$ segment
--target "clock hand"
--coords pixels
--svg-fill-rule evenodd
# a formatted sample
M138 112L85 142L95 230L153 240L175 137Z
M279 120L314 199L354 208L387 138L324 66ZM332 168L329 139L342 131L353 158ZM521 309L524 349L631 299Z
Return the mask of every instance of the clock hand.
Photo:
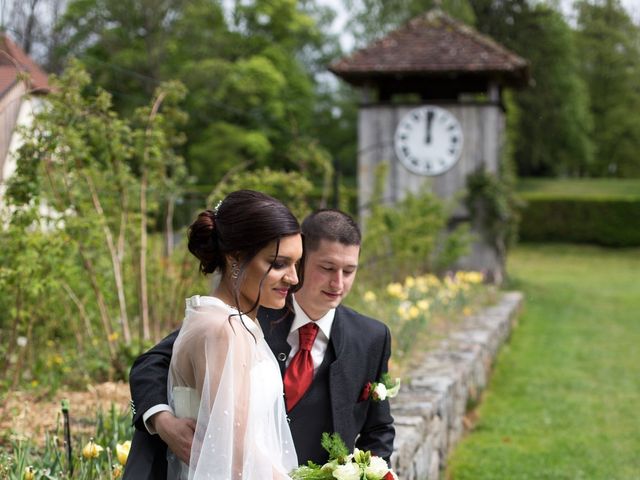
M429 144L431 143L431 133L432 123L434 115L433 111L429 110L427 113L426 122L426 143Z

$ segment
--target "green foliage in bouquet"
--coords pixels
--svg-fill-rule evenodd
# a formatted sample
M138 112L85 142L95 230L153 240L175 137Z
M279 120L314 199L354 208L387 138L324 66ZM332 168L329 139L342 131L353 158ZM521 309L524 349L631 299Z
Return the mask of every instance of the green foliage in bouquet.
M349 455L349 451L346 445L337 432L331 434L324 432L322 436L321 443L322 447L329 453L329 460L328 464L334 463L345 463L346 459ZM331 480L335 478L332 473L332 470L316 464L312 461L308 461L307 465L298 467L290 474L293 480L322 480L324 479Z
M346 461L346 457L349 455L349 451L346 445L338 433L334 433L330 434L325 431L322 436L321 443L322 447L329 453L329 458L332 460L336 460L339 462L343 463Z

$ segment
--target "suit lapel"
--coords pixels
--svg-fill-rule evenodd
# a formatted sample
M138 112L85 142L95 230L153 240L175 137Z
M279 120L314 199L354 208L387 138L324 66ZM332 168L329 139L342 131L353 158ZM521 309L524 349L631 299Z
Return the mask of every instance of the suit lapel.
M345 350L345 329L347 326L340 307L337 307L335 315L330 337L336 358L330 367L330 375L329 382L332 416L333 414L334 431L341 432L340 427L346 425L348 420L348 411L345 407L349 406L349 400L344 387L348 384L347 372L346 370L348 359Z

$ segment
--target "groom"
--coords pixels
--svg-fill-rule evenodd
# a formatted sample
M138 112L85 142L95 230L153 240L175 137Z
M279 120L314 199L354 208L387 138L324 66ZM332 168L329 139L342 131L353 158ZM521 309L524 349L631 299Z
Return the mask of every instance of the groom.
M361 396L368 383L377 381L387 372L391 341L389 329L381 322L364 316L340 304L353 286L360 252L361 236L358 226L350 216L337 210L320 210L307 217L302 224L305 251L302 272L303 284L295 294L292 311L279 322L285 312L260 308L258 315L266 340L277 359L284 377L286 402L291 431L300 465L310 460L322 465L329 457L320 444L322 432L338 432L349 448L357 447L389 460L393 447L395 432L388 401L374 402ZM123 480L166 479L166 445L180 458L188 462L195 421L175 418L167 404L167 379L172 347L177 335L177 330L135 361L130 376L133 418L136 428ZM308 387L291 375L297 360L296 356L309 328L315 338L310 349L313 371Z

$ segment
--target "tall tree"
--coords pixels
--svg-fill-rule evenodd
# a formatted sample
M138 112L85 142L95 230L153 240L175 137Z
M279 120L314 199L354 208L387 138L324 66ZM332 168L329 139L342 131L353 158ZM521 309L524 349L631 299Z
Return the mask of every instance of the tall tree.
M58 47L63 42L59 32L55 30L55 26L64 11L66 0L7 0L0 2L0 30L7 32L15 41L21 45L22 49L50 72L58 74L61 66L56 55Z
M640 74L640 28L634 24L618 0L583 0L577 3L578 18L576 35L582 74L586 80L591 98L591 108L594 119L594 130L593 137L598 151L591 173L596 176L616 176L621 177L640 176L640 160L637 155L640 150L640 90L637 85Z
M28 54L32 53L34 43L41 39L42 35L42 24L38 21L37 17L42 14L42 9L44 2L40 0L15 0L9 5L4 1L1 6L2 12L2 29L9 32L21 46L24 51ZM7 24L4 20L8 20Z
M212 185L232 168L239 165L250 168L272 167L298 170L300 165L287 154L292 146L306 142L309 149L323 150L311 136L315 101L315 72L319 63L331 50L321 49L325 37L315 25L318 20L327 19L326 12L306 2L300 4L295 0L259 0L233 3L216 0L73 0L60 29L71 31L69 48L85 61L99 84L112 93L117 107L125 111L139 104L161 80L177 78L185 84L189 92L184 106L190 118L186 130L188 138L184 151L190 172L199 184ZM324 151L314 158L324 158Z
M166 78L162 75L167 56L167 39L185 0L71 0L64 15L57 27L58 31L65 32L67 39L64 49L68 56L75 56L81 59L97 83L112 94L115 106L120 110L130 112L139 106L144 105L160 82Z
M581 176L587 174L593 159L593 144L590 138L592 127L588 92L579 72L578 59L570 27L559 12L543 4L537 4L532 8L527 0L506 0L499 2L488 0L472 0L477 20L478 29L530 61L531 81L528 88L514 93L513 104L517 110L516 121L509 125L516 130L509 133L513 140L514 154L519 174L527 176L553 176L558 175Z

